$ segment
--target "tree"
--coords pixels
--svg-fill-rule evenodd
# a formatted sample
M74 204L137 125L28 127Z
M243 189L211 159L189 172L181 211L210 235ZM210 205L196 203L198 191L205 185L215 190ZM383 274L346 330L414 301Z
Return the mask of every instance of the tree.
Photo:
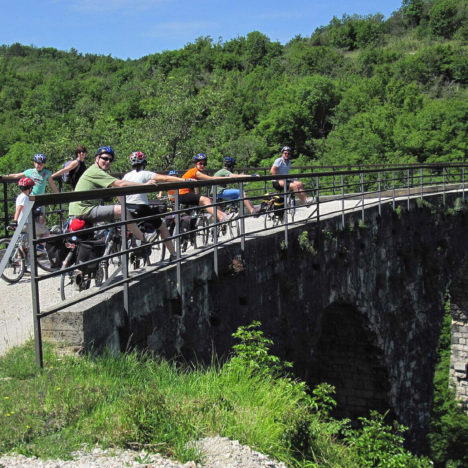
M460 22L457 16L457 4L456 0L442 0L442 1L435 3L429 12L429 22L432 33L437 36L441 36L445 38L451 38L458 27Z

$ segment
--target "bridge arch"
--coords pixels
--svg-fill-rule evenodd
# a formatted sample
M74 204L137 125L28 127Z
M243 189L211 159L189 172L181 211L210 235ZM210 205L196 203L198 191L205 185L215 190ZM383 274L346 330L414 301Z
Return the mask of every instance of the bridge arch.
M391 410L391 402L390 393L391 387L384 354L377 335L372 329L368 317L351 304L334 302L322 311L318 326L319 332L311 354L311 358L306 371L307 381L313 386L322 382L326 382L335 386L337 405L335 416L340 417L348 417L352 419L368 414L373 409L383 412Z

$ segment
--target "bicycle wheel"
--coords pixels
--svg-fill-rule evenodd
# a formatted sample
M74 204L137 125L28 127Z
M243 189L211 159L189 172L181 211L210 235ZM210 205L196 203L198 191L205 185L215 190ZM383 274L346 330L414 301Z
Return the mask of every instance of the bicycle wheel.
M194 241L194 248L200 248L206 246L208 242L210 231L210 224L206 214L201 213L197 218L196 225L196 229L197 229Z
M264 220L264 225L265 229L270 229L274 227L276 227L280 224L281 218L280 213L276 213L274 209L274 205L271 205L267 210L265 213Z
M73 270L61 274L60 283L60 287L61 299L63 300L72 298L84 290L89 289L91 282L91 277L87 274L83 274L78 271L80 270ZM99 280L102 282L102 275Z
M288 197L288 221L293 224L296 211L296 205L295 198L294 194L290 194Z
M49 258L46 252L43 253L36 256L36 260L39 267L43 270L47 272L51 272L57 270L57 268L53 268L51 265Z
M232 219L231 219L228 224L228 231L231 239L238 237L240 232L240 220L236 217Z
M6 265L4 270L2 274L2 278L6 281L10 283L15 283L21 280L25 272L26 268L26 261L24 256L21 250L16 246L9 260ZM0 256L2 259L10 243L11 239L5 238L0 240Z

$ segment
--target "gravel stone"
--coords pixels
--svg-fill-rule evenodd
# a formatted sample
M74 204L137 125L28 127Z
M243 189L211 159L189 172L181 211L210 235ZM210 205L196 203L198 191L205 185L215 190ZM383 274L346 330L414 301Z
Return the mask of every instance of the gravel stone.
M123 450L114 448L105 450L97 447L91 451L81 450L72 454L74 460L43 460L36 457L29 458L22 455L12 455L0 457L0 467L9 468L124 468L132 467L145 468L286 468L285 464L271 460L267 456L253 450L249 447L223 437L208 437L193 443L202 452L204 459L203 464L198 464L192 461L183 464L165 458L158 454L154 454L143 451Z

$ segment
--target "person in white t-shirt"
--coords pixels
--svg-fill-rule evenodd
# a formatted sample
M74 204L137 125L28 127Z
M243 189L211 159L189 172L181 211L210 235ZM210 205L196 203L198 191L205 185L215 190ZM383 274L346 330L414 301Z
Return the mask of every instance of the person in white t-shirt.
M29 197L35 185L35 181L28 177L22 177L18 182L18 187L20 188L21 192L16 199L16 206L13 220L10 224L10 226L16 228L18 224L24 217L30 202ZM35 230L38 238L42 238L49 237L50 233L47 227L43 224L35 221ZM27 219L22 229L22 232L27 232L27 225L28 221ZM26 251L22 253L26 255ZM42 245L40 250L43 250Z
M145 170L147 163L147 155L141 151L135 151L130 154L129 159L133 170L124 175L123 180L133 182L146 183L151 180L159 182L185 182L185 179L169 175L163 175L150 171ZM127 208L135 219L148 216L161 214L158 205L153 205L149 204L147 193L141 193L139 194L127 195L126 202ZM147 221L156 229L158 229L163 240L169 237L169 231L164 221L159 217ZM164 242L170 253L170 259L175 257L175 250L172 242L169 240Z

